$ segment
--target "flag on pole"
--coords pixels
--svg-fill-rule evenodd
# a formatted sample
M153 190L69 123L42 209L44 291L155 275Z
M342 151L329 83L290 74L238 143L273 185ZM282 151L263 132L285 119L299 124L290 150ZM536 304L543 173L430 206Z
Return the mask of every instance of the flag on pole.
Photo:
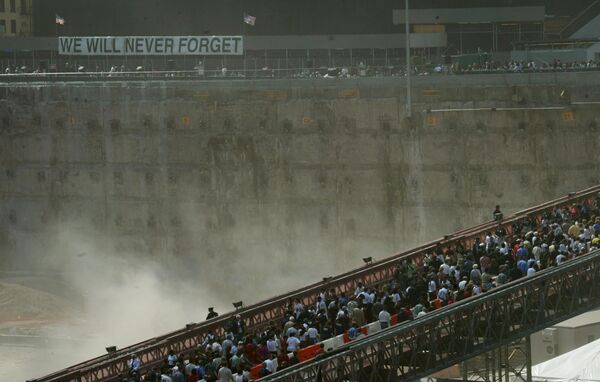
M255 25L256 17L252 16L248 14L244 14L244 20L243 18L244 23L254 26Z
M57 14L56 13L55 22L56 24L63 25L65 24L65 19L59 15Z

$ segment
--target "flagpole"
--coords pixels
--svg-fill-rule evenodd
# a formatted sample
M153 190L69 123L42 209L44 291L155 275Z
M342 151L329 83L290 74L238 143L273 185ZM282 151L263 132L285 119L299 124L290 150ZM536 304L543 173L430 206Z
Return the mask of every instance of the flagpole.
M242 36L245 37L246 29L245 24L246 26L245 17L246 19L246 14L244 6L244 4L243 0L241 0L242 16L242 21L243 19L242 26Z
M405 0L405 20L406 54L407 82L407 101L406 105L407 111L407 116L409 119L412 115L411 85L411 75L410 52L410 36L409 13L409 0Z
M245 39L246 31L246 24L245 19L246 15L244 7L244 2L245 1L241 0L242 16L242 33L243 53L243 67L244 73L242 74L246 77L247 77L246 68L246 43Z
M55 31L57 51L56 70L56 72L60 72L58 60L59 55L58 53L59 47L58 28L58 24L56 21L56 14L55 16Z

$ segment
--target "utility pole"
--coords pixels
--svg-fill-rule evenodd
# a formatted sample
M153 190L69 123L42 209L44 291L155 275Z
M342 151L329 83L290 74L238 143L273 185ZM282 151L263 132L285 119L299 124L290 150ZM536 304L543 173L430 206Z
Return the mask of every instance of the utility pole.
M410 51L410 35L409 12L409 0L405 0L405 21L406 53L406 69L407 75L406 79L407 93L407 102L406 104L407 116L409 119L412 115L411 87L411 74Z

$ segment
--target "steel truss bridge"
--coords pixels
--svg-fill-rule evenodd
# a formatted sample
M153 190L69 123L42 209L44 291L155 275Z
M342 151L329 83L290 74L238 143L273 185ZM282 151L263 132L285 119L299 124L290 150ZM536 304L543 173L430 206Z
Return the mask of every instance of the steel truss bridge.
M300 364L264 379L271 381L383 381L410 380L431 374L481 353L493 351L507 359L508 344L541 329L600 306L600 290L597 286L600 279L600 251L570 261L556 268L538 272L535 276L515 281L504 286L433 312L417 320L400 324L330 353L326 353L325 358ZM133 352L140 356L145 369L161 364L171 349L178 353L188 353L194 351L209 331L220 337L224 334L227 323L234 314L241 314L249 332L266 328L273 321L278 322L283 319L289 299L300 299L305 305L314 304L319 291L334 289L337 293L354 291L358 282L372 286L390 282L400 261L410 258L419 266L425 255L441 248L453 248L458 245L468 246L500 225L511 234L514 224L533 219L540 221L544 213L551 212L558 207L566 207L576 203L587 203L598 197L600 189L598 185L582 191L574 192L552 201L519 212L499 222L492 221L457 232L413 249L334 277L324 277L322 281L201 323L187 325L183 328L87 361L31 381L36 382L99 382L112 380L128 370L127 362ZM496 368L491 361L489 370L496 376Z
M301 381L407 381L426 376L477 355L511 343L542 329L600 306L600 249L520 282L482 294L476 298L464 300L442 309L431 312L420 318L367 337L348 346L340 352L306 364L300 364L261 380L290 382Z

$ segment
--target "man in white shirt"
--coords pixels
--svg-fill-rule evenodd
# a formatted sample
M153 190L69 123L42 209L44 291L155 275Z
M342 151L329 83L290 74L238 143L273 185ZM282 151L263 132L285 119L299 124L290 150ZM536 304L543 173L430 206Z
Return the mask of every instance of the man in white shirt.
M312 344L316 344L319 340L319 335L318 330L313 326L315 325L310 325L308 329L307 330L306 334L308 338L308 343L312 345Z
M437 285L434 279L432 277L428 282L428 291L430 300L432 300L435 298L437 291Z
M276 372L276 368L272 359L268 358L264 360L264 363L266 368L270 373L274 373Z
M450 273L450 266L448 264L444 263L440 265L439 270L440 271L444 273L447 277Z
M267 340L267 347L268 351L272 354L277 354L279 343L275 337L276 336L273 336Z
M228 368L226 362L222 363L222 367L218 370L218 381L221 382L235 382L232 371Z
M386 310L384 309L382 310L381 310L378 316L378 319L382 330L388 328L390 325L390 321L391 317L390 313Z
M447 286L441 286L443 287L439 289L438 294L438 298L443 301L445 302L447 301L448 289L445 287Z
M364 287L362 283L360 282L359 282L356 289L354 293L355 296L357 296L363 292L364 291Z
M295 336L293 335L289 337L286 342L287 344L287 352L290 353L295 351L298 350L300 344L300 340Z

